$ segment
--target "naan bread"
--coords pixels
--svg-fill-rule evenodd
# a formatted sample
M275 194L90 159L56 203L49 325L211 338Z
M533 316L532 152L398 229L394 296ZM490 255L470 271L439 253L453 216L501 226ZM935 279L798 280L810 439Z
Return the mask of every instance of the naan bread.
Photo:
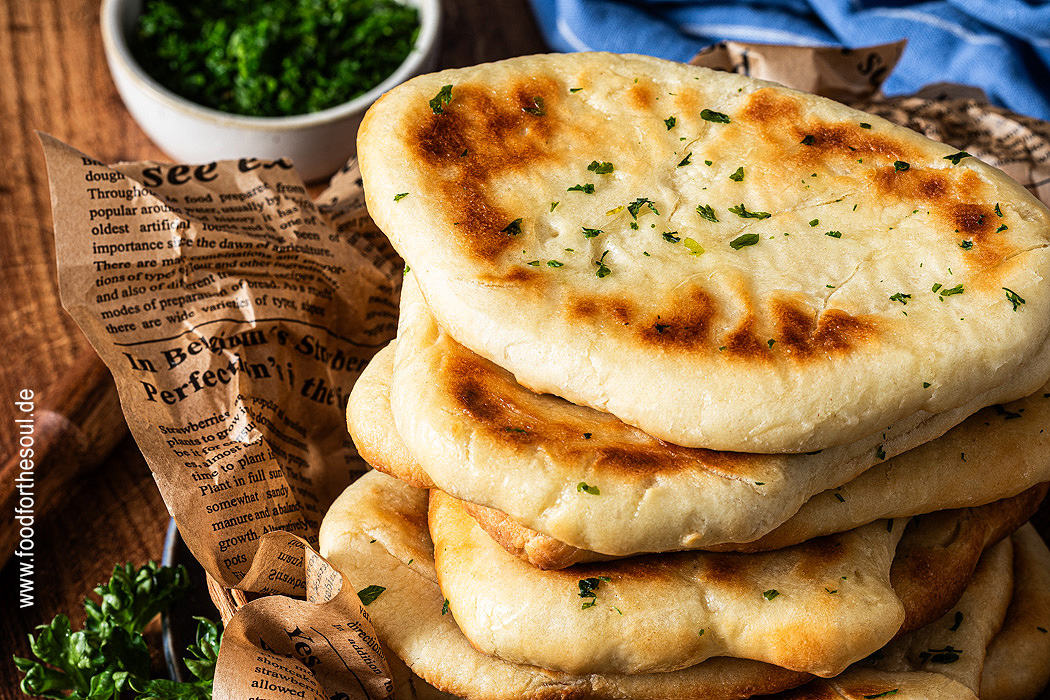
M577 676L509 663L474 650L460 633L451 615L442 615L444 600L436 581L432 545L426 533L426 492L372 471L353 484L338 498L323 521L320 536L321 552L357 586L382 585L386 589L367 609L393 665L402 671L394 656L404 660L415 674L455 696L480 700L603 698L667 698L700 697L715 700L763 695L800 684L807 676L764 664L720 657L683 671L662 674ZM899 687L894 700L960 700L975 697L961 684L933 671L896 672L853 666L839 677L806 684L797 694L786 694L769 700L855 700ZM1047 586L1040 584L1050 576L1050 557L1037 537L1032 542L1024 530L1014 538L1020 557L1029 549L1039 552L1028 570L1038 572L1031 585L1021 585L1030 579L1017 579L1012 607L1032 594L1039 603L1021 609L1046 611ZM987 669L1000 654L1001 672L1028 675L1030 664L1036 674L1050 666L1050 649L1024 655L996 653L994 642L988 653ZM397 698L447 698L427 685L403 686L417 681L396 671L402 686L397 689ZM1014 622L1043 624L1040 618L1027 618L1009 611L1001 635L1012 635ZM963 621L953 634L963 632L970 614L964 613ZM1004 700L1008 696L983 694L983 699ZM954 609L943 619L954 625ZM978 605L973 617L981 615L986 606ZM961 641L953 645L966 651Z
M876 464L843 486L812 496L793 517L757 541L705 546L712 549L758 551L780 548L822 535L844 531L883 517L898 518L939 510L979 505L1014 495L1050 477L1050 393L1050 383L1028 398L979 412L938 439ZM395 428L389 398L394 349L389 346L376 355L353 389L348 406L348 425L359 450L369 463L378 469L422 488L436 486L408 451ZM525 525L503 511L471 503L467 506L489 534L506 548L542 568L562 568L576 563L609 559L587 548L577 547ZM551 462L563 452L576 459L586 459L585 449L602 444L603 431L593 432L591 440L583 443L581 432L592 428L568 425L557 431L563 436L577 434L572 451L555 446L524 454ZM842 448L834 448L819 455L785 456L748 456L751 462L781 463L791 479L798 478L793 465L818 464L842 454ZM500 406L528 405L526 390L497 386ZM703 474L707 488L742 489L740 482ZM640 432L606 418L612 436L625 435L625 442ZM552 422L559 414L544 412L542 404L529 411L535 421ZM433 356L450 358L463 349L451 341ZM496 461L505 468L523 453L509 450ZM461 423L472 420L470 413L462 411L448 417ZM586 506L589 501L570 489L571 502ZM577 469L576 479L592 479L584 464ZM440 470L458 481L452 465L438 465ZM657 520L659 509L652 509L654 523L669 528L674 524ZM440 385L441 363L434 363L435 382ZM905 446L890 443L889 455ZM766 507L770 499L764 497L755 507ZM727 517L718 509L710 518ZM521 513L519 504L517 517L533 522ZM771 478L764 472L753 479ZM783 504L772 503L772 508L783 509ZM724 459L745 459L731 454ZM551 397L539 397L542 402L552 401ZM527 469L520 478L530 479ZM920 433L932 429L928 423ZM607 486L600 495L609 495Z
M359 132L358 151L370 214L412 268L440 324L460 343L513 373L524 386L607 411L661 439L685 446L768 453L807 452L864 439L909 416L999 403L1030 394L1050 378L1050 250L1050 211L1002 172L902 127L827 100L745 77L639 56L579 53L526 57L419 77L389 92L369 110Z
M973 577L957 604L941 618L895 641L877 654L871 665L886 671L918 671L937 672L967 687L975 694L979 691L986 650L1003 623L1013 593L1012 541L1005 539L986 551L979 563Z
M901 638L863 662L854 665L835 678L815 680L801 687L772 696L767 700L858 700L891 697L895 700L976 700L989 642L1002 623L1009 606L1024 604L1027 593L1016 588L1011 569L1012 551L1011 540L1005 540L985 553L974 577L955 607L942 618ZM1011 670L1021 671L1026 662L1014 657L1009 663ZM982 691L980 697L989 700Z
M589 564L558 571L541 571L503 551L476 523L456 500L436 490L431 492L430 523L438 581L461 630L474 647L508 661L531 664L578 674L619 672L630 673L677 670L717 656L748 658L827 678L887 644L904 621L904 610L890 583L890 567L903 527L892 531L882 522L775 552L754 554L680 553L636 557L605 564ZM582 597L583 580L593 581L594 596Z
M906 632L929 624L944 613L957 601L969 584L973 573L984 551L1015 531L1037 512L1048 488L1043 484L1016 496L978 507L940 511L914 518L897 549L891 572L891 584L905 606L906 620L901 632Z
M408 451L396 430L390 404L390 382L393 370L394 341L374 355L353 386L346 410L348 430L361 457L374 468L418 488L434 488L435 484Z
M439 327L409 273L403 288L390 401L397 430L415 461L441 489L460 499L501 510L522 524L578 548L615 555L703 548L724 543L752 541L787 520L811 495L843 483L878 462L939 435L968 416L967 409L913 416L864 440L807 455L756 455L680 447L657 439L605 413L532 392L518 384L508 372L461 346Z
M871 700L875 698L890 698L894 700L978 700L978 696L965 686L952 679L938 673L919 671L883 671L876 669L854 666L835 678L818 679L792 690L762 698L760 700Z
M1039 623L1050 625L1050 553L1030 524L1013 533L1013 593L1001 627L986 650L979 694L982 700L1033 700L1050 680L1050 639L1039 629L1050 629ZM977 696L970 688L940 673L910 669L893 671L869 668L856 664L835 678L816 679L796 689L768 696L768 700L867 700L880 696L897 700L976 700ZM429 700L441 693L408 672L399 674L395 671L397 700ZM940 626L957 631L972 617L996 612L970 597L961 599ZM393 670L404 665L395 655L387 658ZM953 646L966 652L967 641L953 640ZM963 613L956 628L956 612Z
M926 515L912 523L898 546L906 521L882 521L777 551L751 554L702 552L654 555L543 572L503 551L470 517L462 502L434 489L430 502L430 524L439 583L465 636L477 648L510 661L526 662L574 673L620 671L632 673L685 667L715 655L749 658L825 677L833 676L902 633L924 626L944 614L962 595L985 548L1002 540L1028 519L1039 503L1013 500ZM595 596L581 597L583 579L594 583Z
M984 700L1033 700L1050 682L1050 552L1031 524L1016 531L1012 538L1014 549L1014 593L1002 627L987 650L979 696Z
M630 698L634 700L680 700L687 697L701 697L707 700L736 700L791 688L809 679L808 675L749 660L717 658L680 671L666 673L573 675L505 661L483 654L472 647L457 627L452 614L443 614L444 599L436 580L432 545L426 528L427 492L377 472L368 472L343 492L324 518L319 535L321 553L356 586L381 585L385 590L366 608L384 648L400 658L414 673L442 691L473 700L596 700L602 698Z

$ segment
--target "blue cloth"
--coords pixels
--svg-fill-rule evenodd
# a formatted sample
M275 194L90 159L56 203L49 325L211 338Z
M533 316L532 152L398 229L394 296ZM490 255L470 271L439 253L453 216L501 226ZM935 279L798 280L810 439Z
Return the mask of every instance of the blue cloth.
M983 89L993 103L1044 120L1050 120L1050 0L705 0L531 0L543 34L557 51L599 50L640 53L686 62L702 48L720 40L800 45L863 47L907 38L908 44L900 63L883 86L887 95L910 94L931 83L948 82L972 85Z

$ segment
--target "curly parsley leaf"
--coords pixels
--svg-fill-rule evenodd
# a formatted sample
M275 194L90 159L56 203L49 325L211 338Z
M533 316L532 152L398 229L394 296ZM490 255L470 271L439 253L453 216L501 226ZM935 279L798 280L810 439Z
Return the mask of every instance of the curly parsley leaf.
M185 683L149 678L150 654L142 633L151 620L183 595L190 586L184 567L162 567L151 562L138 569L130 564L116 567L109 582L93 590L100 600L85 599L86 624L84 629L73 631L67 616L58 614L50 624L37 626L37 636L30 635L30 649L37 660L15 657L15 665L24 675L19 686L26 695L77 700L129 697L131 692L139 700L207 700L211 695L211 686L221 633L215 623L198 617L197 641L187 649L186 667L197 677L197 681Z
M742 203L735 207L731 207L727 210L743 218L752 218L762 220L770 217L771 216L768 212L750 211L746 210L745 206Z
M608 582L612 579L606 576L598 576L578 580L579 597L591 599L581 604L581 609L586 609L596 605L597 597L597 590L602 582Z
M434 98L429 101L429 105L434 114L440 115L444 112L444 108L451 102L452 96L452 84L447 84L442 87Z
M369 585L358 592L358 596L363 605L367 606L374 602L386 589L385 587L377 585Z
M1012 303L1014 311L1017 311L1018 307L1026 303L1025 299L1021 297L1015 292L1006 287L1001 288L1006 292L1006 298Z
M659 212L652 201L646 198L639 198L626 206L633 219L637 219L640 210L643 206L647 206L654 214L659 215Z
M760 235L756 233L752 233L748 234L743 234L730 242L730 246L735 250L738 250L744 247L751 246L757 244L760 239Z
M731 120L726 114L708 109L703 109L700 115L702 119L710 122L728 124Z
M597 265L596 276L599 278L603 278L611 274L611 270L609 268L604 262L605 258L609 251L605 250L599 260L593 262Z
M717 224L719 221L711 205L698 205L696 209L697 213L704 219Z
M509 223L507 226L500 230L500 233L505 233L512 236L520 235L522 233L521 224L523 220L522 218L517 218Z

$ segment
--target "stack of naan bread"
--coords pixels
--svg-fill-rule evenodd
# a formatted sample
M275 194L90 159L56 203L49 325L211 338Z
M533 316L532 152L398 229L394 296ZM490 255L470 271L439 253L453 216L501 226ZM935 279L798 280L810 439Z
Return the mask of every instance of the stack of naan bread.
M321 550L358 587L383 590L367 608L409 698L442 691L467 698L739 698L775 693L792 698L1033 698L1050 675L1050 553L1025 521L1039 507L1050 468L1050 212L1009 177L964 153L838 103L747 78L636 56L581 54L528 57L416 78L386 95L367 113L358 150L370 213L407 263L398 339L376 356L355 387L348 409L349 428L363 457L376 468L336 500L321 529Z

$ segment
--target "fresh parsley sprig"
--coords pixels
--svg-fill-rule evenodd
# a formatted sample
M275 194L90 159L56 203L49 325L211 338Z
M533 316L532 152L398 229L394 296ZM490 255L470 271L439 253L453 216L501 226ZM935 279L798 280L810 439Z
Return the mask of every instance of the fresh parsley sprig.
M130 564L116 567L109 583L93 589L99 600L85 599L86 622L83 630L73 630L66 615L57 615L50 624L37 626L37 636L29 635L30 649L35 659L14 657L15 666L24 674L19 687L25 694L36 697L82 700L114 700L131 696L139 700L206 700L211 697L211 686L221 633L212 621L198 617L197 642L189 647L186 665L198 680L183 683L162 679L149 679L150 653L141 632L155 616L183 596L190 587L185 567L164 567L151 561L139 569Z

